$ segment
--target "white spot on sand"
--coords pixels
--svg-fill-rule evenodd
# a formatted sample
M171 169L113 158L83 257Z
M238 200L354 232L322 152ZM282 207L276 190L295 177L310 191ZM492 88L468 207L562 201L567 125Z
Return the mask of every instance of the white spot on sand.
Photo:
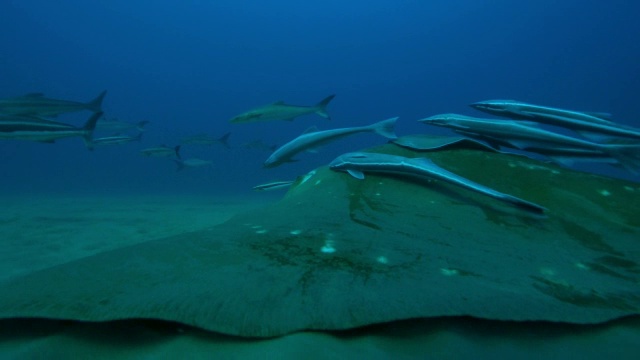
M388 263L388 259L384 256L381 256L377 257L376 261L382 264L386 264Z
M326 253L334 253L336 250L334 246L335 243L333 239L332 240L333 234L329 234L327 239L325 239L325 242L321 249L321 252Z
M443 275L448 276L454 276L459 274L459 271L455 269L441 268L440 270Z
M254 225L250 227L253 229L259 229L263 227L260 225Z
M556 271L550 268L540 268L539 270L540 274L544 275L545 276L549 276L551 277L556 275Z
M298 229L294 230L291 230L290 233L292 235L298 235L302 233L302 230L297 230Z
M268 232L266 229L259 229L261 230L256 230L256 232L254 233L259 234L264 234Z
M381 196L381 193L377 192L376 191L375 196Z
M624 186L624 189L631 192L633 192L636 190L632 187L628 186Z
M590 267L589 266L584 264L580 262L576 263L575 262L575 266L579 269L584 270L590 270Z
M318 180L313 184L316 185L317 185L321 183L321 180L320 179Z
M604 189L603 189L598 191L601 195L606 197L611 195L611 194L608 190Z

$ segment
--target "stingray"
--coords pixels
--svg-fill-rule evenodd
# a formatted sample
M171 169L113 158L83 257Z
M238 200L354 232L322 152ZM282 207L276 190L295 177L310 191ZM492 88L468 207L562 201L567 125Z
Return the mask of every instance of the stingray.
M122 248L17 277L0 284L0 318L39 318L99 321L140 318L173 321L220 333L249 337L272 337L303 330L339 330L403 319L468 316L483 319L514 321L544 321L583 324L595 324L640 313L640 219L637 215L640 202L639 184L568 170L523 157L471 149L455 149L429 153L432 162L499 191L535 201L549 210L544 220L508 210L497 201L435 181L428 186L390 177L372 175L361 181L322 166L304 180L295 182L281 201L264 208L241 214L218 226ZM425 155L390 144L367 150L411 157Z

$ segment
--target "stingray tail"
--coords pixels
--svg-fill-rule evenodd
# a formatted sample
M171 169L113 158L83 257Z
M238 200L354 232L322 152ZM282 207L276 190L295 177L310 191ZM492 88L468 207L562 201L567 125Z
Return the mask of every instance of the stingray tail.
M329 113L328 115L327 110L326 108L330 102L335 96L335 94L332 94L321 101L315 105L316 110L317 109L315 113L320 116L324 118L329 120L331 119Z

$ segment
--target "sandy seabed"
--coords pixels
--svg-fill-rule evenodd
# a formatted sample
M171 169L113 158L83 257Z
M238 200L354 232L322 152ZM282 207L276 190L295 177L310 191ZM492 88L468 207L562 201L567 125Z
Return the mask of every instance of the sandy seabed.
M243 339L210 333L186 326L158 321L120 321L105 323L86 323L38 319L0 320L0 358L33 359L122 359L152 358L157 359L328 359L357 358L361 359L466 358L570 358L597 359L601 358L634 359L640 354L640 318L625 319L604 325L590 326L502 323L475 319L462 318L407 321L336 333L304 332L273 339ZM3 196L0 211L0 282L16 277L99 253L182 233L210 228L225 221L234 215L277 201L276 197L222 197L187 195L155 196L118 196L51 195L47 196Z

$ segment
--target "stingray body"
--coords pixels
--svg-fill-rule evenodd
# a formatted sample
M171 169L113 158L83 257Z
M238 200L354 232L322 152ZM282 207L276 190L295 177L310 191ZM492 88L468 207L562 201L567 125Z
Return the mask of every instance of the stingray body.
M470 192L464 201L452 195L456 187L440 182L427 186L387 176L369 175L365 182L322 167L295 182L281 201L263 208L238 215L221 225L114 250L12 278L0 283L0 318L46 318L97 321L124 319L159 319L185 324L220 333L250 337L272 337L298 331L350 329L372 324L415 318L470 317L513 322L540 321L557 323L592 324L640 314L640 257L638 253L640 185L578 172L522 157L471 149L458 149L428 153L434 164L492 189L536 202L547 209L545 219L521 216L488 204L486 196ZM421 157L419 153L390 144L366 151L408 157Z

